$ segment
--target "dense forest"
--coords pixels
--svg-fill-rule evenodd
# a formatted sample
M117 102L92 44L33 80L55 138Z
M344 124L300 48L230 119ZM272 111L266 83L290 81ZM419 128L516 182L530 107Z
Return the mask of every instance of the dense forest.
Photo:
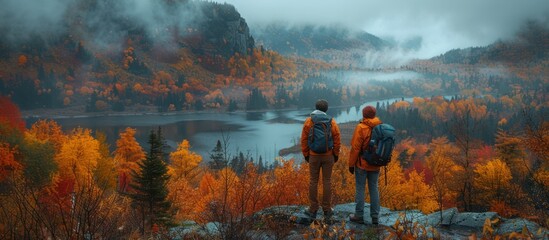
M275 219L254 219L253 213L270 206L307 204L308 165L298 159L255 159L248 154L230 152L228 137L212 143L210 156L206 159L192 150L193 143L186 140L179 142L173 151L168 148L161 128L151 129L146 146L137 142L135 129L128 127L119 133L115 146L109 146L105 134L80 127L65 132L55 120L42 119L27 127L21 111L64 109L76 113L139 111L177 112L217 110L226 111L306 108L311 99L327 98L331 106L353 106L377 99L402 98L399 102L377 102L378 117L397 128L397 144L390 164L380 177L381 206L396 210L416 209L428 214L456 206L461 211L494 211L504 217L526 217L545 227L549 227L549 77L549 29L535 22L527 23L514 40L500 41L488 46L453 50L432 59L414 60L403 66L388 68L366 68L342 62L285 55L257 44L245 21L232 5L198 1L162 1L160 13L166 14L163 25L151 27L146 21L136 21L142 16L111 0L78 0L64 17L66 24L60 32L23 38L0 37L0 239L133 239L144 235L170 237L169 227L181 225L187 221L224 223L221 234L229 239L240 239L252 230L276 230L282 227ZM348 143L356 122L340 123L344 145L332 177L333 204L354 202L354 177L347 172ZM372 72L398 73L409 72L417 73L412 79L384 81L360 77ZM355 37L362 41L342 42L351 48L364 46L368 40L375 48L387 45L364 33ZM321 35L322 47L343 51L337 39ZM301 36L314 40L314 31L305 27ZM105 27L116 39L97 39L103 32ZM178 11L195 15L182 22ZM198 238L190 232L188 238Z
M0 225L3 238L40 237L68 238L88 236L96 237L124 238L145 233L166 233L167 229L185 220L192 220L200 223L221 222L228 224L222 231L223 236L242 236L253 227L251 214L268 206L300 204L307 204L307 191L303 184L309 181L306 163L299 164L293 159L255 159L242 153L233 156L227 149L228 139L222 139L212 146L211 159L205 159L191 150L191 143L184 139L174 152L166 152L161 129L151 129L148 146L140 146L135 139L135 129L129 128L120 133L114 152L110 151L104 134L80 128L65 133L54 120L41 120L26 129L18 108L4 96L0 101L4 113L0 126L1 135L2 173L1 186L2 196ZM378 116L398 129L398 143L387 171L382 171L381 180L386 177L388 185L380 184L383 206L398 210L407 209L418 209L426 213L452 207L467 211L494 211L505 217L523 217L537 220L542 226L548 215L549 171L548 146L549 126L546 121L548 100L544 92L519 88L508 95L497 97L489 95L461 95L447 99L439 96L387 103L378 103ZM333 177L334 203L352 202L354 198L354 182L348 173L345 160L336 164ZM354 123L342 124L342 134L350 136ZM348 158L349 148L344 145L340 158ZM276 224L265 224L264 228L276 228Z

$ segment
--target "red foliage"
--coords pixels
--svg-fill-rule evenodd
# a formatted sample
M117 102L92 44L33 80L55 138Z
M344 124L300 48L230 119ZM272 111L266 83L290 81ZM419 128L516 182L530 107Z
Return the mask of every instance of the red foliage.
M25 123L23 119L21 118L21 114L19 109L8 97L0 96L0 124L4 123L5 124L6 124L10 127L21 131L22 133L25 129Z
M40 199L40 201L46 209L50 212L65 211L69 211L72 206L72 194L74 191L75 180L71 178L60 178L55 181L52 186L48 187L44 189L44 193Z
M473 153L481 164L488 161L489 160L494 158L495 156L496 155L494 149L493 151L493 147L487 145L483 147L474 151Z
M413 160L411 166L403 170L404 177L405 176L406 176L407 180L412 172L423 173L425 178L425 183L427 184L431 184L433 179L433 172L428 168L423 160Z

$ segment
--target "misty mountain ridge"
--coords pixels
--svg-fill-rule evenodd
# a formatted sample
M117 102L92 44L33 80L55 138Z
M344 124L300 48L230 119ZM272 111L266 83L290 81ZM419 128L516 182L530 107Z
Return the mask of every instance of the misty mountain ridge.
M296 56L316 59L339 65L344 65L360 63L366 52L372 51L376 52L387 48L394 45L374 35L368 33L364 31L354 30L341 26L332 25L328 26L321 25L317 26L312 24L288 26L281 23L272 23L272 24L260 26L255 26L252 32L258 44L287 56Z
M500 63L529 64L547 60L549 57L549 27L545 26L541 23L537 22L527 22L524 26L516 35L513 39L505 40L500 40L487 46L481 47L473 47L462 49L453 49L430 60L439 61L445 64L481 64L498 62Z
M34 18L20 19L15 15L0 24L0 29L4 33L0 38L0 94L8 96L23 109L31 109L39 107L54 108L83 105L92 92L102 95L97 100L108 101L111 106L118 105L120 110L132 103L122 97L133 96L136 84L152 86L155 77L163 84L169 84L175 80L180 88L189 80L201 84L187 84L194 94L204 94L209 91L204 86L209 86L215 80L216 74L227 74L227 61L236 54L247 55L255 48L254 38L250 35L247 23L233 5L201 1L177 0L145 1L79 0L70 3L50 15L38 12ZM154 102L155 91L145 90L152 99L142 99L140 103L146 105ZM35 19L46 16L50 18L42 24ZM36 12L40 6L33 6L31 10ZM120 95L115 98L106 95ZM184 95L176 98L184 100Z
M110 107L122 111L124 106L131 106L137 103L149 106L158 101L165 103L161 96L166 93L165 85L172 86L176 93L169 95L170 102L175 102L175 109L203 109L205 96L216 90L223 91L218 102L225 103L235 99L241 103L246 102L250 88L263 87L262 91L271 91L270 95L274 96L274 85L285 81L303 85L305 69L314 64L324 65L326 69L335 67L364 68L384 68L383 62L392 62L391 66L403 66L402 58L395 49L413 51L423 47L421 37L399 44L394 41L387 41L363 31L356 31L338 26L319 26L309 25L288 27L278 24L250 29L246 21L233 5L211 2L184 0L141 1L123 0L77 0L56 11L39 12L33 18L21 18L18 14L7 15L7 19L0 24L0 29L4 34L0 38L0 94L9 96L23 109L81 106L92 100L99 102L104 110ZM515 42L501 42L485 47L451 51L429 61L441 61L445 63L474 63L507 61L512 62L515 57L524 63L547 59L547 29L533 23L520 33ZM329 64L308 62L296 64L300 58L313 58ZM30 6L36 12L42 5ZM209 104L213 104L214 97L209 96ZM55 0L59 5L67 0ZM278 53L293 57L282 58ZM96 92L101 96L89 97ZM41 25L39 20L48 17ZM186 93L191 94L187 101Z

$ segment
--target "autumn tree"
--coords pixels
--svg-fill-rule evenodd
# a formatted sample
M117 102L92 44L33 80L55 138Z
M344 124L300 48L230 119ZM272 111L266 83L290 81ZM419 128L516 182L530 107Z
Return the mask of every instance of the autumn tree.
M403 200L403 196L405 192L402 188L405 180L402 168L397 158L401 154L395 149L393 152L391 162L385 167L380 170L379 185L380 205L393 209L401 209L405 204ZM370 195L366 193L365 195L368 199Z
M346 161L341 161L341 160L334 164L333 168L332 177L332 181L333 191L332 189L333 201L335 203L345 203L354 201L355 191L355 180L353 175L349 174L348 170L348 166ZM341 148L339 158L344 160L348 159L349 155L349 147L342 145Z
M15 159L15 150L10 147L9 144L5 143L0 143L0 183L5 179L9 177L13 172L18 171L22 169L22 165Z
M511 171L507 164L503 161L499 159L495 159L490 161L485 164L478 165L475 169L475 188L479 190L480 194L479 194L477 199L481 204L486 205L490 204L491 201L504 201L510 187L511 180L512 178Z
M58 169L58 164L55 159L57 151L51 142L38 139L33 134L26 134L24 138L23 144L19 145L19 154L17 156L19 160L24 166L23 173L28 184L32 187L40 188L50 184L53 175Z
M63 143L67 138L67 136L63 132L61 127L56 121L52 120L47 120L41 119L34 123L30 128L29 133L35 136L39 140L45 140L50 142L54 145L56 150L60 150Z
M188 140L184 139L178 146L176 150L170 154L170 165L169 167L172 178L177 180L181 178L189 180L195 177L197 173L198 166L202 161L202 157L198 154L190 150L190 144Z
M116 187L116 179L117 175L116 172L116 168L113 157L111 156L109 148L110 147L107 142L107 138L105 134L101 132L96 132L96 137L99 144L99 149L100 156L97 163L97 167L94 172L95 179L99 187L103 189L110 190L114 190Z
M136 170L139 168L138 163L145 158L145 153L142 148L137 141L135 137L136 129L128 127L122 132L118 135L120 136L116 143L117 148L114 152L114 160L117 166L118 172L118 190L124 192L128 191L128 187L131 180L130 174L132 170Z
M479 145L478 134L484 125L484 121L487 113L487 107L473 98L466 99L452 101L444 111L447 111L446 116L451 116L447 126L450 134L459 149L461 154L455 157L454 160L462 169L457 177L461 183L457 196L459 205L466 211L472 211L474 197L473 186L474 173L473 172L474 162L472 154L472 150Z
M2 96L0 96L0 112L2 113L0 116L0 123L3 123L14 129L16 129L20 131L24 131L25 129L25 123L23 119L21 118L21 114L19 109L9 98Z
M430 145L430 153L426 160L427 167L432 173L432 185L436 194L436 198L438 202L438 207L442 214L442 210L444 209L444 201L449 202L453 198L452 194L449 190L449 183L453 176L452 172L455 165L452 160L452 156L458 153L459 150L456 147L449 143L447 138L443 137L433 139ZM442 215L441 216L441 222L442 220Z
M170 180L168 184L169 194L168 198L173 204L175 212L175 219L181 220L182 219L192 219L193 215L192 214L195 208L195 202L198 197L198 192L194 190L193 185L195 184L195 180L200 173L199 166L203 158L198 154L190 150L190 144L188 140L183 140L179 145L176 151L170 153L170 163L169 167Z
M23 55L20 55L18 58L18 65L21 67L23 67L27 65L28 60L27 56Z
M535 155L534 164L535 168L529 169L529 176L526 182L530 188L528 191L533 199L540 199L534 202L536 208L541 210L542 214L549 217L549 199L549 129L549 123L545 118L547 109L543 111L539 112L537 116L526 110L522 113L524 121L524 133L521 137L522 142L525 146L527 150Z
M416 171L412 171L409 175L407 180L404 184L403 190L404 190L403 200L405 204L405 209L416 209L420 210L425 213L431 213L437 208L437 204L434 191L430 186L425 183L425 178L423 173L419 173Z
M277 205L282 205L305 204L308 200L308 188L305 187L309 181L308 167L307 164L296 165L293 159L288 160L278 159L280 166L274 169L273 176L273 182L269 193L269 197L272 204Z
M151 131L148 141L150 148L144 161L138 163L139 170L133 170L131 175L133 180L130 185L135 192L130 195L133 205L139 209L142 218L141 231L142 235L155 224L165 225L171 221L171 216L169 211L171 204L167 199L169 193L167 186L169 178L168 169L164 155L164 145L160 127L157 132Z
M522 139L516 135L514 136L502 130L498 130L496 137L496 142L495 147L497 155L497 158L506 163L510 168L512 173L513 179L518 181L527 175L527 171L532 165L526 161L526 155L522 146Z
M64 142L59 151L56 155L55 159L59 167L59 171L62 176L71 178L77 180L76 182L85 181L91 178L97 166L97 162L101 156L99 150L99 142L91 136L91 130L87 129L75 128L69 136L68 140Z

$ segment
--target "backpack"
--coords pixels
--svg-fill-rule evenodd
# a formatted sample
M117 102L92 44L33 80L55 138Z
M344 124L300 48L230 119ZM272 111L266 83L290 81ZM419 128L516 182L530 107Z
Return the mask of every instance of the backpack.
M395 128L388 124L379 124L372 129L372 131L368 147L369 148L363 151L362 156L370 165L377 166L387 166L391 160L392 152L395 144L395 140L394 136L395 132Z
M308 147L316 153L325 153L332 149L333 149L333 140L331 130L331 126L332 118L325 114L320 114L316 115L312 115L311 118L313 125L309 131L308 140Z

